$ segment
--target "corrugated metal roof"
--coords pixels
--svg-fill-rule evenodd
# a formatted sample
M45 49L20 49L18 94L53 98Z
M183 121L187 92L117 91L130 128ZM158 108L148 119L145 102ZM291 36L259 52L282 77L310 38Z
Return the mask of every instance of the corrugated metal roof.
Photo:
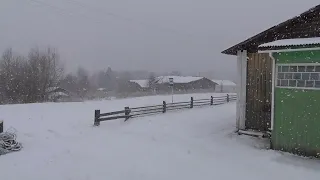
M320 44L320 37L317 37L313 38L307 38L289 39L278 40L271 42L260 45L259 44L259 48L264 47L279 47L296 46L313 45L315 45Z

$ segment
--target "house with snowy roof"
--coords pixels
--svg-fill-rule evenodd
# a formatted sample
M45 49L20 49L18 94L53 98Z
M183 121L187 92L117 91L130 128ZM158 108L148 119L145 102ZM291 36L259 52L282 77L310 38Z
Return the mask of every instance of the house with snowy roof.
M149 88L149 83L147 79L142 79L144 80L130 80L131 83L135 83L140 86L140 89L144 90Z
M232 93L235 93L236 91L236 84L233 82L229 80L222 80L212 79L210 80L216 83L217 83L216 88L216 92Z
M161 92L171 92L172 87L170 85L170 79L172 79L174 84L173 87L174 91L178 93L189 93L203 91L211 91L211 92L215 91L215 90L217 83L214 82L209 79L204 77L188 76L160 76L156 78L157 90Z
M173 88L175 92L179 93L185 93L198 92L202 90L205 91L211 91L211 92L215 91L215 90L217 83L214 82L209 79L204 77L184 76L160 76L155 78L155 87L157 92L162 93L172 92L172 88L170 85L170 80L172 77L174 83ZM142 90L149 90L149 81L147 80L130 80L130 82L139 84Z
M71 94L72 93L67 90L63 88L59 87L50 87L46 89L46 91L47 99L51 101L61 101L69 99L69 98Z
M302 14L277 25L225 50L222 53L230 55L237 55L238 74L237 87L237 102L236 125L238 132L242 134L262 135L268 132L271 136L271 147L275 149L303 155L320 156L320 150L320 81L320 4Z

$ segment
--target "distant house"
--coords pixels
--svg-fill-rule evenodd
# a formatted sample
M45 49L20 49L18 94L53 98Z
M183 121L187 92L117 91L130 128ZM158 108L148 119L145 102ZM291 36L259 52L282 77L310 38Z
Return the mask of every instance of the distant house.
M138 84L141 90L147 90L149 87L149 83L148 82L150 81L146 80L130 80L131 83L135 83Z
M208 91L212 92L215 91L217 83L216 83L209 79L204 77L184 76L160 76L155 78L155 91L158 93L167 93L172 91L172 87L171 87L168 79L173 78L174 85L173 88L176 93L187 93L204 91ZM149 81L145 79L146 80L130 80L131 83L135 83L139 85L140 89L143 91L152 91L149 87Z
M125 80L127 81L122 81L118 82L117 87L117 96L126 97L135 93L139 92L143 91L142 90L141 86L137 83L135 82L129 81Z
M218 80L212 79L213 82L217 83L216 90L216 92L234 93L236 92L236 84L233 82L229 80Z
M59 101L64 101L70 98L70 95L71 93L65 89L64 89L60 87L51 87L46 90L47 95L47 99L54 102Z
M127 87L129 92L136 92L144 90L143 89L143 88L140 84L136 82L128 81L128 86Z
M94 94L95 97L98 98L102 98L100 99L108 97L109 94L107 88L98 88Z
M164 92L170 92L172 88L169 82L171 77L173 80L174 84L173 88L175 92L182 92L180 93L189 92L194 92L203 90L204 91L214 91L216 87L217 83L214 82L209 79L204 77L184 76L161 76L156 78L157 87L157 91Z

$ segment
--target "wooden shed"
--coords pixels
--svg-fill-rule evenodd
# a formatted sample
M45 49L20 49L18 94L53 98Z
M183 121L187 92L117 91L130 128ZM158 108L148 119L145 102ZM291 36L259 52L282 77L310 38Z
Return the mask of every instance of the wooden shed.
M273 98L272 93L272 72L273 62L268 53L258 53L258 49L259 45L277 40L286 39L320 37L320 5L319 5L305 12L300 15L286 21L270 28L248 39L225 50L222 53L229 55L237 55L237 69L238 73L237 86L237 113L236 117L237 127L239 131L253 130L261 132L265 132L272 129L271 122L272 113L271 110L273 106L272 101Z

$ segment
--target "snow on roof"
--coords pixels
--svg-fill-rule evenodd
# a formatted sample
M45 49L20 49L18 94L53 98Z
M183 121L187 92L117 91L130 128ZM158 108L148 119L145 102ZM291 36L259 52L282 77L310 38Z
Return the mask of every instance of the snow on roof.
M138 84L143 88L147 88L149 85L148 84L148 80L130 80L130 82L134 82Z
M169 79L172 78L174 83L188 83L199 80L205 78L203 77L186 76L158 76L160 77L156 77L156 82L159 84L169 83ZM148 80L130 80L130 82L134 82L140 85L141 87L146 88L149 86Z
M63 96L68 97L69 95L65 93L61 92L55 92L53 93L52 93L48 96L52 97Z
M199 80L205 78L203 77L184 76L160 76L156 78L158 79L157 80L159 84L168 83L169 83L169 79L172 78L173 78L173 82L176 83L188 83Z
M277 40L275 41L263 44L262 44L258 47L272 47L287 46L291 46L308 45L313 45L320 44L320 37L315 37L317 38L307 38L289 39Z
M237 85L233 82L229 80L211 80L214 82L218 84L218 85L222 85L221 84L225 86L235 86Z
M99 88L96 90L101 91L105 91L107 89L105 88Z

